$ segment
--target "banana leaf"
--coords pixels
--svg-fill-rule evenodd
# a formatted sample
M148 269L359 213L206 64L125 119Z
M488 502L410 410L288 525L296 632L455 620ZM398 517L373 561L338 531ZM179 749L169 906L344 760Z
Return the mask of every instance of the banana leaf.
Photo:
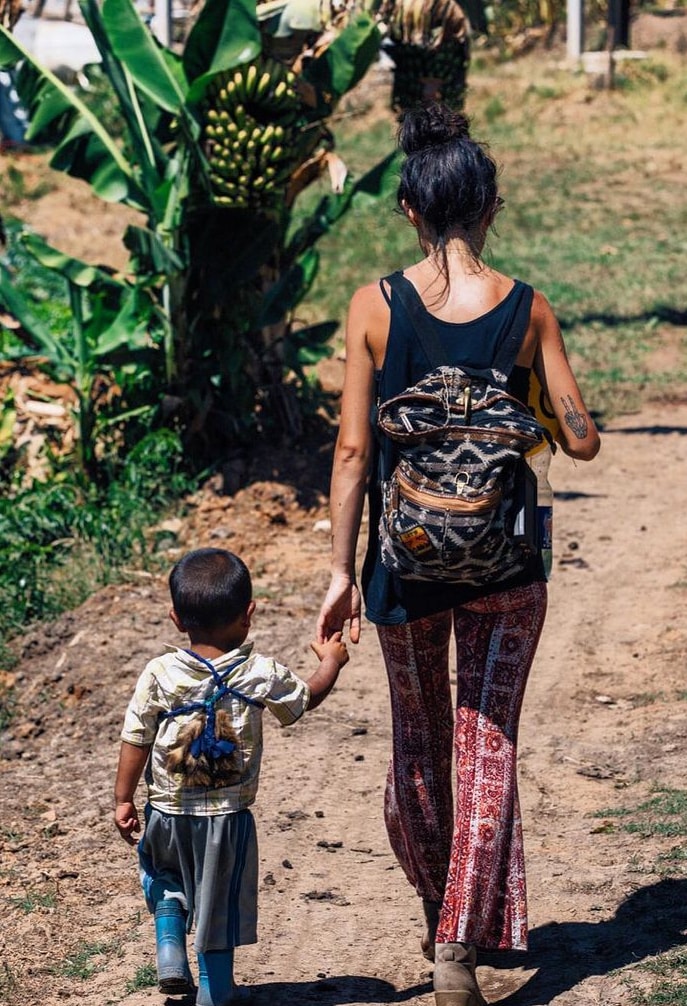
M336 104L337 100L357 84L378 56L381 40L381 35L373 19L367 13L358 13L317 58L311 60L304 66L303 73L304 78L315 87L318 98L318 107L315 111L317 117L327 113Z
M117 97L120 111L128 129L128 133L142 176L142 185L148 195L155 188L164 172L168 158L160 144L155 141L154 131L160 119L160 110L154 101L145 102L143 96L137 91L131 74L116 56L99 5L93 0L81 0L80 6L87 25L101 54L102 68Z
M163 275L179 272L186 268L186 264L178 254L164 243L158 234L147 228L130 225L127 229L124 236L124 244L142 268L136 269L137 273Z
M54 338L52 332L34 313L29 303L16 288L11 273L4 264L0 261L0 305L19 322L22 328L21 337L33 353L46 356L53 363L64 366L69 364L70 355L67 349L59 340Z
M70 282L82 288L90 288L97 284L117 290L127 289L129 285L104 270L67 255L54 248L37 235L24 232L20 238L21 243L32 256L42 265L61 275Z
M208 84L216 74L232 69L240 64L254 60L262 52L262 40L256 12L255 0L206 0L184 47L183 62L187 77L192 84L188 97L189 103L201 100Z
M64 254L51 246L37 235L24 233L20 239L23 246L41 265L62 276L70 285L86 292L88 296L89 311L84 311L83 332L85 338L84 347L88 347L87 359L82 359L81 363L92 369L96 361L112 364L124 352L130 356L137 350L150 349L151 343L148 333L151 322L158 309L149 295L141 289L115 277L106 271ZM32 348L43 348L53 361L72 370L76 367L72 338L54 339L36 320L29 311L23 309L20 317L9 303L8 308L20 321L30 337ZM3 299L4 290L0 287L0 304ZM15 300L15 306L20 306L19 301Z
M370 204L378 201L395 197L398 187L402 157L398 151L392 151L364 175L355 183L350 205L356 207Z
M24 104L29 93L28 111L30 120L39 112L40 131L44 130L59 117L69 116L70 127L59 141L50 163L52 167L88 182L104 201L121 202L142 211L145 206L145 198L128 162L99 120L59 78L38 63L33 56L0 24L0 69L11 69L19 63L23 64L20 80L20 97ZM26 139L35 138L30 126Z
M332 355L333 349L329 342L339 328L337 321L328 321L296 330L291 330L286 337L284 347L284 365L302 376L304 367L314 365L322 359Z
M104 0L102 7L102 22L113 53L126 68L139 88L151 97L157 105L176 115L184 115L185 90L180 87L178 80L170 71L160 45L143 22L130 0ZM95 6L95 0L87 0L82 6Z
M315 279L319 266L319 255L316 249L312 247L305 251L267 292L264 297L257 326L261 328L278 323L288 316L291 311L306 295Z
M133 354L141 350L147 351L152 347L149 331L151 317L155 312L155 306L149 297L139 289L131 287L121 299L117 310L113 312L98 304L86 327L86 336L92 339L94 360L112 365L119 359L131 360ZM108 324L108 315L111 317Z
M294 261L304 250L322 237L351 207L366 205L382 199L390 199L397 189L400 164L400 155L394 150L358 180L354 182L349 176L346 180L343 192L336 195L331 194L322 198L311 215L302 223L291 237L282 257L282 261L287 262Z

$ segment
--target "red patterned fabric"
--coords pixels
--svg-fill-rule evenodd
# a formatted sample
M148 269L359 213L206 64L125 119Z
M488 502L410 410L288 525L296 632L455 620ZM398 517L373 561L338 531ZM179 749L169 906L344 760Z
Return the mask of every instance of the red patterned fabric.
M516 775L516 748L518 725L526 682L544 621L546 606L546 584L535 583L480 598L452 610L401 625L377 627L390 685L393 731L393 747L385 798L385 820L391 846L408 879L422 899L443 903L436 942L465 942L486 949L527 949L527 915L523 844ZM449 673L449 644L453 628L457 650L457 711L454 719ZM456 775L455 819L452 790L454 748Z

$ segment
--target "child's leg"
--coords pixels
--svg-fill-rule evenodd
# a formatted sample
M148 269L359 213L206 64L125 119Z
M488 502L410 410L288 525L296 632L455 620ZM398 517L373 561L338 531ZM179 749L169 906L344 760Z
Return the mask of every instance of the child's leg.
M148 908L154 914L156 942L156 956L159 990L168 994L182 994L192 990L194 986L188 962L186 945L187 910L186 899L179 883L171 873L156 871L142 841L139 845L139 861L141 882Z
M196 1006L224 1006L231 1001L233 990L233 961L234 953L233 949L198 952L198 987L196 999Z
M169 995L186 993L194 989L186 952L186 912L178 899L173 897L160 899L155 906L156 959L159 990Z

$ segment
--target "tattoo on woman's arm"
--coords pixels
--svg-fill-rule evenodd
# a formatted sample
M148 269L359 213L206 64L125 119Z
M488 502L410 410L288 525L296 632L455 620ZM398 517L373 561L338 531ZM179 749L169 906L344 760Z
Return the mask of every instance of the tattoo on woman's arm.
M564 422L578 439L583 439L587 436L588 428L587 420L585 415L579 411L571 395L566 398L560 398L565 408L564 418Z

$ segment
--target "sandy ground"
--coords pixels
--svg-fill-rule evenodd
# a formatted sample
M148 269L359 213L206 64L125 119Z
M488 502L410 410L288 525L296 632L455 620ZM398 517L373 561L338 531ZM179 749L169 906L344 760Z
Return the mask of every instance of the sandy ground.
M492 955L481 962L480 976L488 1001L506 1006L626 1004L632 989L650 988L658 980L644 964L685 941L687 890L679 837L657 833L638 810L658 786L687 790L684 602L687 594L687 527L684 520L687 403L659 406L609 423L597 461L575 465L560 454L553 462L556 553L548 619L526 698L520 738L520 782L526 837L531 932L529 953ZM85 1005L163 1006L156 987L140 987L143 967L154 962L153 930L139 893L133 852L117 837L111 823L111 792L123 709L143 662L176 634L168 621L164 579L132 577L131 582L100 591L76 611L31 632L17 644L22 657L13 674L20 701L0 754L0 894L4 923L0 929L0 1000L11 1006L55 1006L72 997ZM255 810L260 840L260 941L237 952L237 978L251 987L255 1004L432 1004L431 969L419 953L421 907L390 853L382 821L382 798L390 740L388 695L374 631L368 624L336 691L322 707L285 731L268 721L262 785ZM320 485L313 485L303 505L285 479L257 482L230 499L205 488L175 529L178 549L221 542L242 553L254 570L259 604L254 637L261 649L275 653L305 677L314 665L307 646L327 576L328 535L317 524L327 513ZM624 829L623 807L644 823L638 831Z

